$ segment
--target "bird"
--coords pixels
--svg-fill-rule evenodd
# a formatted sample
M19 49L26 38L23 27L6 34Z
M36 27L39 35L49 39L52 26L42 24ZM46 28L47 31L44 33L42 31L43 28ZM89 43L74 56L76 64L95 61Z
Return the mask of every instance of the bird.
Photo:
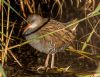
M29 42L29 46L30 45L37 50L43 53L47 54L46 61L45 59L44 67L48 67L49 65L49 61L51 56L51 61L50 68L54 68L55 67L54 62L55 62L54 57L55 59L55 55L57 52L61 52L65 51L65 48L69 47L72 43L73 45L73 40L75 39L75 35L74 33L76 32L74 32L77 25L76 23L75 26L73 29L68 28L68 29L64 27L66 27L66 23L63 23L59 21L53 19L45 18L39 15L35 14L28 16L27 20L26 18L27 24L24 29L23 33L23 37L24 36L26 40L32 40L32 38L38 37L40 36L44 36L44 37L37 39L33 40L34 41Z

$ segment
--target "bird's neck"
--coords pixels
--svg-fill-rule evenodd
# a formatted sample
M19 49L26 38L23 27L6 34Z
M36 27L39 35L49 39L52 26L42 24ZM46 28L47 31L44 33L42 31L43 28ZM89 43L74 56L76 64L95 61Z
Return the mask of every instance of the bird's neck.
M26 33L25 31L25 35L29 35L36 32L40 29L46 24L48 24L46 23L50 20L47 18L45 18L41 21L36 21L33 23L29 25L32 25L28 27L30 27L29 31L28 29Z

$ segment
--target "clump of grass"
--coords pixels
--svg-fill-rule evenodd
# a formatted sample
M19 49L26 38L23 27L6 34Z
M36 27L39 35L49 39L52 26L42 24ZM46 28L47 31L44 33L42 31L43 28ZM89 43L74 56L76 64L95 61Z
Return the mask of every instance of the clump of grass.
M37 6L34 0L27 1L29 0L24 1L26 0L19 0L20 8L20 9L22 12L23 16L14 9L15 8L11 6L10 0L7 0L7 3L5 0L1 0L0 3L1 3L0 5L0 9L2 5L2 10L1 9L0 11L2 11L1 19L1 26L0 35L1 47L0 52L1 50L1 62L2 64L0 66L1 68L0 69L3 76L4 77L6 77L5 72L6 71L4 71L2 66L4 66L7 62L7 55L11 55L14 59L19 65L19 66L23 66L22 65L17 59L15 55L13 54L12 49L20 47L23 45L27 44L32 41L35 41L36 39L40 39L44 37L54 33L63 30L61 29L60 29L56 31L54 31L50 33L46 34L25 42L17 43L17 45L10 46L10 43L12 39L12 37L15 37L11 34L15 31L14 30L16 22L16 21L11 24L9 23L11 22L10 19L10 12L12 11L19 16L25 21L26 21L25 19L27 16L26 10L27 11L25 8L28 8L28 12L31 13L37 13L42 15L43 14L41 6L42 6L42 3L47 5L50 9L50 11L49 11L52 16L54 12L53 11L57 5L58 10L57 8L57 11L55 17L59 16L63 16L63 7L64 3L68 2L65 0L53 0L53 4L52 5L51 7L50 6L50 2L51 4L50 0L44 0L41 2L38 2ZM98 28L99 28L100 20L98 19L95 25L91 25L93 24L89 21L89 19L94 17L97 16L99 17L100 13L100 2L97 7L94 0L88 0L86 1L85 2L83 6L81 6L82 2L83 2L85 1L80 0L70 0L69 4L70 3L74 8L74 6L78 9L80 9L80 7L83 12L84 12L85 16L84 18L80 19L77 21L66 26L64 29L69 27L77 23L83 22L84 20L88 20L88 22L90 25L92 29L90 33L87 35L86 35L87 37L85 41L81 41L82 45L80 50L76 49L69 49L69 51L77 53L83 56L83 57L87 57L87 58L92 59L91 57L88 57L88 54L90 55L91 53L86 52L87 45L88 46L89 46L93 48L99 49L100 51L100 48L90 44L90 43L92 40L93 35L96 34L96 37L97 35L99 39L100 38L100 34L95 30ZM7 9L5 9L5 6L7 6ZM99 54L98 56L95 56L100 58ZM6 21L6 24L3 22ZM7 18L3 18L5 17L7 16ZM75 4L76 2L76 6ZM5 13L6 11L6 15ZM17 38L16 36L15 38Z

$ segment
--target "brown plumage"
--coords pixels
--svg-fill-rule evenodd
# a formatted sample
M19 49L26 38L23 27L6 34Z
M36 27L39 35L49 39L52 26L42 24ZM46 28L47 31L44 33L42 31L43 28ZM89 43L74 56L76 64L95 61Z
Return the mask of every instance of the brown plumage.
M73 41L75 37L75 36L72 32L71 30L67 29L63 29L66 27L65 26L65 24L52 19L48 20L47 18L42 18L41 16L37 15L33 15L29 16L27 20L28 22L28 26L26 26L26 27L23 34L24 34L24 35L26 39L26 40L30 40L31 39L34 37L38 37L54 31L59 30L59 31L58 31L54 33L52 33L44 37L31 42L29 44L34 48L41 52L48 54L47 58L45 62L45 67L49 66L48 65L49 57L50 53L52 55L51 64L51 68L55 67L54 66L54 54L57 52L63 52L65 49L66 48L73 43ZM60 30L58 29L62 29L64 30Z

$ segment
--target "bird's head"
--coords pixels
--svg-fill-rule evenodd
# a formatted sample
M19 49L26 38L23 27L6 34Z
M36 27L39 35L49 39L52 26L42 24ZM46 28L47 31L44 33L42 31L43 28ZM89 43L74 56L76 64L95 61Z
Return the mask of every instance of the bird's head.
M33 14L35 15L31 15L26 19L28 20L26 20L28 24L27 25L24 29L23 34L27 34L27 32L34 32L42 26L43 26L44 23L48 21L48 19L47 18L43 18L39 15Z

